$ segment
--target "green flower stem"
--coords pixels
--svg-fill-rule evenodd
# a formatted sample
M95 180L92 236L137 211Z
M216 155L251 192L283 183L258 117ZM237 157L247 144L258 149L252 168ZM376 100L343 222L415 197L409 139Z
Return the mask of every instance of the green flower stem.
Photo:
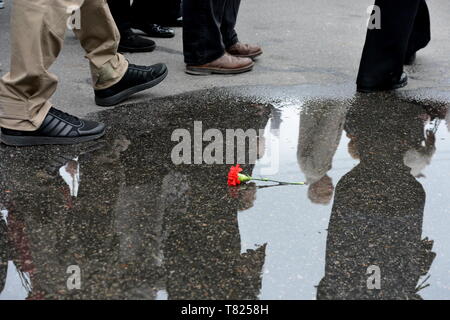
M277 183L285 185L305 185L305 182L284 182L275 180L271 180L266 178L259 178L261 179L256 178L252 178L252 180L256 181L271 182Z
M239 180L242 182L257 181L270 182L277 183L283 185L305 185L305 182L292 182L294 183L288 182L283 182L275 180L273 180L265 178L253 178L253 177L242 174L238 174Z

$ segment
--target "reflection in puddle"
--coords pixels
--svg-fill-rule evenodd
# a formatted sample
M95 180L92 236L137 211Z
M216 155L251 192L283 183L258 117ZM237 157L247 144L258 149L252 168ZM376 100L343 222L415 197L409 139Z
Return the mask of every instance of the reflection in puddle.
M361 162L339 180L337 187L328 229L325 269L325 275L318 285L317 299L421 299L418 286L420 278L428 274L434 259L433 242L422 238L422 230L426 193L420 182L410 173L411 169L405 165L405 153L414 150L432 149L435 145L430 132L424 133L426 111L407 102L397 101L387 102L372 96L370 102L365 99L354 101L358 108L352 108L347 115L345 130L355 138L355 149ZM375 266L379 271L380 284L376 290L367 285L371 267ZM377 110L369 110L373 102L377 106Z
M166 300L168 299L168 295L166 291L165 290L161 290L157 292L157 295L156 300Z
M438 129L442 119L436 119L432 122L429 115L424 115L424 127L430 126L430 128L425 130L425 138L422 142L420 146L416 146L408 150L404 155L404 164L410 168L411 168L411 175L417 178L421 178L425 177L423 171L431 162L432 158L436 151L435 143L436 141L436 133Z
M29 297L32 291L30 276L28 272L23 272L17 267L13 261L8 261L6 266L7 272L6 277L3 281L3 288L2 293L0 299L5 300L21 300L25 299Z
M14 216L10 216L8 210L2 208L1 212L2 218L0 222L0 298L2 300L20 300L32 297L31 273L33 272L33 267L30 258L30 254L26 235L22 233L20 221L19 224ZM12 259L12 251L17 254L16 259Z
M0 146L0 199L2 214L0 277L3 281L0 298L91 299L410 299L449 298L448 272L449 264L445 257L450 238L446 225L448 216L445 173L450 171L450 143L446 119L448 110L430 102L426 105L391 95L354 96L347 99L313 98L281 101L270 105L230 97L226 99L207 92L157 101L160 107L138 106L131 113L126 107L99 114L102 120L114 126L101 145L53 148L15 149ZM255 165L242 164L244 171L257 177L271 166L274 178L284 181L308 181L308 186L267 187L253 183L231 190L225 185L229 165L173 165L170 154L176 142L171 142L172 131L179 128L194 131L194 121L202 121L204 129L264 129L264 136L259 136L258 161ZM83 270L81 290L68 290L66 268L72 264ZM56 167L58 175L46 174L42 163L59 157L61 153L70 154ZM367 287L370 266L379 267L381 287L374 290ZM60 192L67 184L73 199L68 207L66 194ZM80 171L83 167L83 186L79 193ZM277 159L273 167L274 148Z
M1 218L4 222L6 225L8 222L8 210L4 208L3 208L0 210Z
M73 197L77 197L78 196L78 192L80 181L80 168L78 160L78 158L74 158L76 159L71 160L64 165L64 166L59 169L59 173L60 175L69 187L70 191L70 195Z
M346 113L348 108L346 103L336 104L336 101L314 101L305 105L300 115L299 136L297 151L298 162L309 186L308 193L308 197L313 203L326 205L330 203L332 199L334 190L333 182L328 173L332 168L333 159L340 142L344 126Z

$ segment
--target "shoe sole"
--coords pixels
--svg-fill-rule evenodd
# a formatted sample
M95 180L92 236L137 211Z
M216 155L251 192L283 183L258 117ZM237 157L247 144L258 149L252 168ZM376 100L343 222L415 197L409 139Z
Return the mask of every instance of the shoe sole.
M98 106L107 107L114 106L122 102L127 99L131 96L137 93L151 88L157 85L163 81L167 77L168 73L168 68L162 75L155 79L149 82L132 87L125 90L113 96L105 98L101 98L95 97L95 101Z
M146 33L138 29L133 28L133 29L135 32L135 34L140 36L152 38L156 38L167 39L174 38L175 36L175 34L167 34L161 35L163 34L158 34ZM136 30L138 31L135 31Z
M251 65L243 68L235 69L230 69L212 68L190 67L188 66L185 71L187 74L194 75L206 75L219 74L226 75L235 74L239 74L251 71L254 66L253 62Z
M397 84L391 87L387 88L360 88L362 87L357 88L357 92L362 93L374 93L386 91L390 91L402 88L408 85L408 81L406 81L400 84Z
M119 46L118 51L118 52L123 53L139 53L152 52L156 49L156 45L147 47L139 48L135 48Z
M50 145L67 145L78 144L99 139L105 135L106 131L104 131L98 134L86 136L76 137L56 137L22 136L16 136L1 134L0 141L4 144L10 146L23 147L27 146Z

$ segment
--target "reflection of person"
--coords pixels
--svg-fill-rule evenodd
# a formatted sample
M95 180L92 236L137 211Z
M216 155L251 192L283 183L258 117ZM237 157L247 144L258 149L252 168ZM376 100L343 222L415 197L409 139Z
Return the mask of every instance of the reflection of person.
M423 135L423 127L418 116L423 110L419 106L383 98L383 105L379 99L373 98L365 100L357 100L347 116L346 128L357 138L354 142L361 162L340 180L338 184L328 229L325 274L318 287L317 299L420 299L417 286L420 277L427 274L435 254L431 252L433 242L426 239L422 240L422 225L425 202L425 192L421 184L410 174L410 170L403 162L404 153ZM366 272L371 265L379 268L381 284L379 289L370 289L368 285L370 274Z
M254 205L255 200L256 202L256 196L258 188L257 187L255 183L247 183L246 187L239 190L238 197L239 201L238 210L241 211L245 211L251 209Z
M444 109L431 107L427 105L423 105L423 111L418 117L422 122L424 132L425 130L425 135L418 135L414 145L411 145L411 147L404 155L404 161L405 165L411 168L411 173L414 177L419 178L424 177L422 172L430 163L436 151L435 142L436 142L436 138L435 134L440 123L439 119L443 118ZM358 138L350 132L351 128L347 128L347 136L350 140L348 146L348 153L355 159L359 159L358 151L356 147ZM433 129L424 130L425 126L432 120L436 121Z
M381 24L379 29L375 28L369 28L361 60L357 82L358 91L363 92L370 92L396 89L407 85L407 76L403 71L403 64L412 64L415 59L417 51L425 47L430 42L430 20L428 8L425 0L376 0L374 5L379 7L380 11L380 16L375 19L381 19Z
M5 287L8 268L9 254L9 249L7 237L7 228L6 219L3 218L3 212L0 217L0 296L3 291ZM5 210L0 202L0 209L2 212Z
M308 195L309 199L314 203L323 204L328 204L331 200L333 196L334 188L332 180L326 173L332 168L332 161L340 141L344 125L347 107L345 103L338 103L331 101L322 101L320 102L311 102L304 107L300 115L300 120L299 137L297 155L299 165L306 178L306 182L309 184Z
M435 142L436 140L434 132L430 131L426 131L426 136L424 140L424 146L423 144L414 147L407 151L404 156L404 161L405 165L411 168L411 174L415 177L419 178L424 176L422 172L431 162L432 158L436 151Z
M13 241L25 249L24 243L29 245L24 261L33 266L31 277L33 291L29 297L51 299L155 299L159 290L166 288L170 298L188 296L207 299L217 297L256 298L261 288L261 273L265 257L265 245L241 254L237 214L241 204L235 199L228 197L225 178L228 166L206 166L174 165L171 160L172 145L160 141L170 141L173 129L193 124L172 110L162 117L163 125L153 123L142 130L142 113L129 113L126 108L119 108L112 113L106 112L98 114L101 120L112 123L130 122L130 126L116 126L114 135L103 142L79 147L78 156L72 154L73 148L45 149L45 156L52 159L45 171L41 163L33 160L42 156L42 148L24 151L19 149L5 151L6 147L0 145L0 202L10 209L11 216L24 223L17 239L29 239L25 242ZM268 122L268 114L255 107L242 114L240 123L235 123L234 112L223 112L223 118L212 117L198 108L194 117L210 127L218 123L245 128L258 128ZM59 169L77 158L82 179L78 195L71 206L66 206L67 186L58 174ZM71 291L67 289L67 268L71 265L78 265L82 271L82 289ZM242 110L242 105L228 106L232 110ZM252 193L244 200L251 203ZM205 280L205 270L211 271ZM252 167L244 168L250 172ZM185 293L186 288L193 291ZM204 286L198 291L198 285ZM10 200L4 198L9 194Z
M450 131L450 108L448 108L446 114L445 119L449 133Z
M186 186L179 188L179 192L171 192L171 205L166 207L164 215L167 237L164 248L164 264L168 274L167 285L167 291L170 299L211 299L256 300L260 292L262 283L262 269L265 259L265 245L258 247L254 250L249 250L245 253L241 253L241 242L237 216L239 210L245 210L252 203L254 194L244 192L244 199L236 200L228 196L228 189L223 183L223 178L213 171L227 172L216 166L206 170L189 170L189 174L185 173L183 179L177 178L177 184ZM251 168L247 167L246 171L251 173ZM245 207L241 206L244 201Z
M31 244L30 239L27 234L23 217L16 216L14 204L4 198L1 200L6 201L4 208L1 204L2 218L0 222L0 298L3 293L10 295L15 293L14 282L8 279L14 277L19 278L23 288L22 297L31 300L35 300L42 299L43 295L41 291L37 290L32 290L31 282L36 278L36 268L31 255ZM5 286L9 282L9 287Z
M441 120L445 118L448 111L448 107L438 102L431 104L425 103L425 104L418 102L423 107L424 111L419 117L422 121L425 133L421 140L417 141L416 145L406 152L404 157L404 161L407 166L411 168L411 174L417 178L424 177L423 171L430 163L436 151L435 142L436 144L436 133L440 125ZM425 129L427 125L433 124L434 122L433 128Z
M2 158L3 165L2 176L3 187L10 191L9 196L10 200L6 206L9 211L8 231L10 240L9 245L15 254L13 258L14 263L20 267L20 271L28 273L32 289L27 299L105 298L114 292L102 284L103 280L94 276L100 274L112 276L119 270L111 261L115 261L114 239L116 235L112 231L113 219L99 219L106 216L111 217L111 205L116 203L118 184L122 176L109 164L86 160L97 156L97 152L103 154L104 148L81 155L78 160L86 184L81 187L78 200L74 200L66 191L67 187L59 175L59 167L64 166L63 158L55 156L57 151L49 150L48 157L56 160L49 161L50 166L44 171L31 160L23 157L20 152L9 152L11 159ZM79 265L83 273L83 284L93 290L68 291L66 284L68 276L66 271L69 265ZM109 192L103 194L89 189L91 178L97 186ZM67 161L70 165L74 164L72 159ZM66 205L69 196L71 205ZM43 197L52 201L42 201ZM76 158L69 155L69 159Z
M164 209L164 265L167 275L167 292L170 299L215 299L253 300L258 298L262 284L262 269L265 261L266 245L261 245L242 254L241 249L241 241L238 220L239 211L247 210L252 206L256 196L256 188L254 184L243 185L235 190L227 189L225 178L229 168L226 164L213 166L180 166L165 176L161 196L167 204ZM254 105L249 109L250 113L242 113L238 125L232 117L227 117L227 113L233 114L233 112L223 112L219 119L214 119L202 114L196 120L202 120L204 127L212 127L216 122L227 128L258 129L267 125L268 119L268 108L262 105ZM255 165L242 164L245 173L251 173Z

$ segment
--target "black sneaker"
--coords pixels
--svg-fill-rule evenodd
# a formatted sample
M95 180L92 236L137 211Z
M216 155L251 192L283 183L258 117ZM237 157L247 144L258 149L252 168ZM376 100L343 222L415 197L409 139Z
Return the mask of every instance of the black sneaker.
M149 37L162 38L172 38L175 36L175 32L173 29L166 27L162 27L161 25L148 23L135 23L135 25L133 25L133 28L142 31L145 35Z
M121 37L118 50L120 52L127 52L131 53L140 52L151 52L155 50L156 46L155 42L149 39L144 38L137 35L130 29L121 32Z
M125 100L134 94L155 86L164 80L168 74L168 70L165 64L160 63L150 66L141 66L130 64L123 78L116 84L109 88L101 90L95 90L95 100L97 105L102 106L113 106Z
M81 119L61 111L54 108L51 108L39 129L35 131L19 131L2 128L1 131L0 141L6 145L15 146L51 145L55 145L76 144L93 140L100 138L105 134L105 124L93 121Z
M382 83L373 84L366 81L358 80L357 87L357 91L361 93L371 93L383 91L388 91L398 89L404 87L408 84L408 75L404 72L399 76L393 76Z

